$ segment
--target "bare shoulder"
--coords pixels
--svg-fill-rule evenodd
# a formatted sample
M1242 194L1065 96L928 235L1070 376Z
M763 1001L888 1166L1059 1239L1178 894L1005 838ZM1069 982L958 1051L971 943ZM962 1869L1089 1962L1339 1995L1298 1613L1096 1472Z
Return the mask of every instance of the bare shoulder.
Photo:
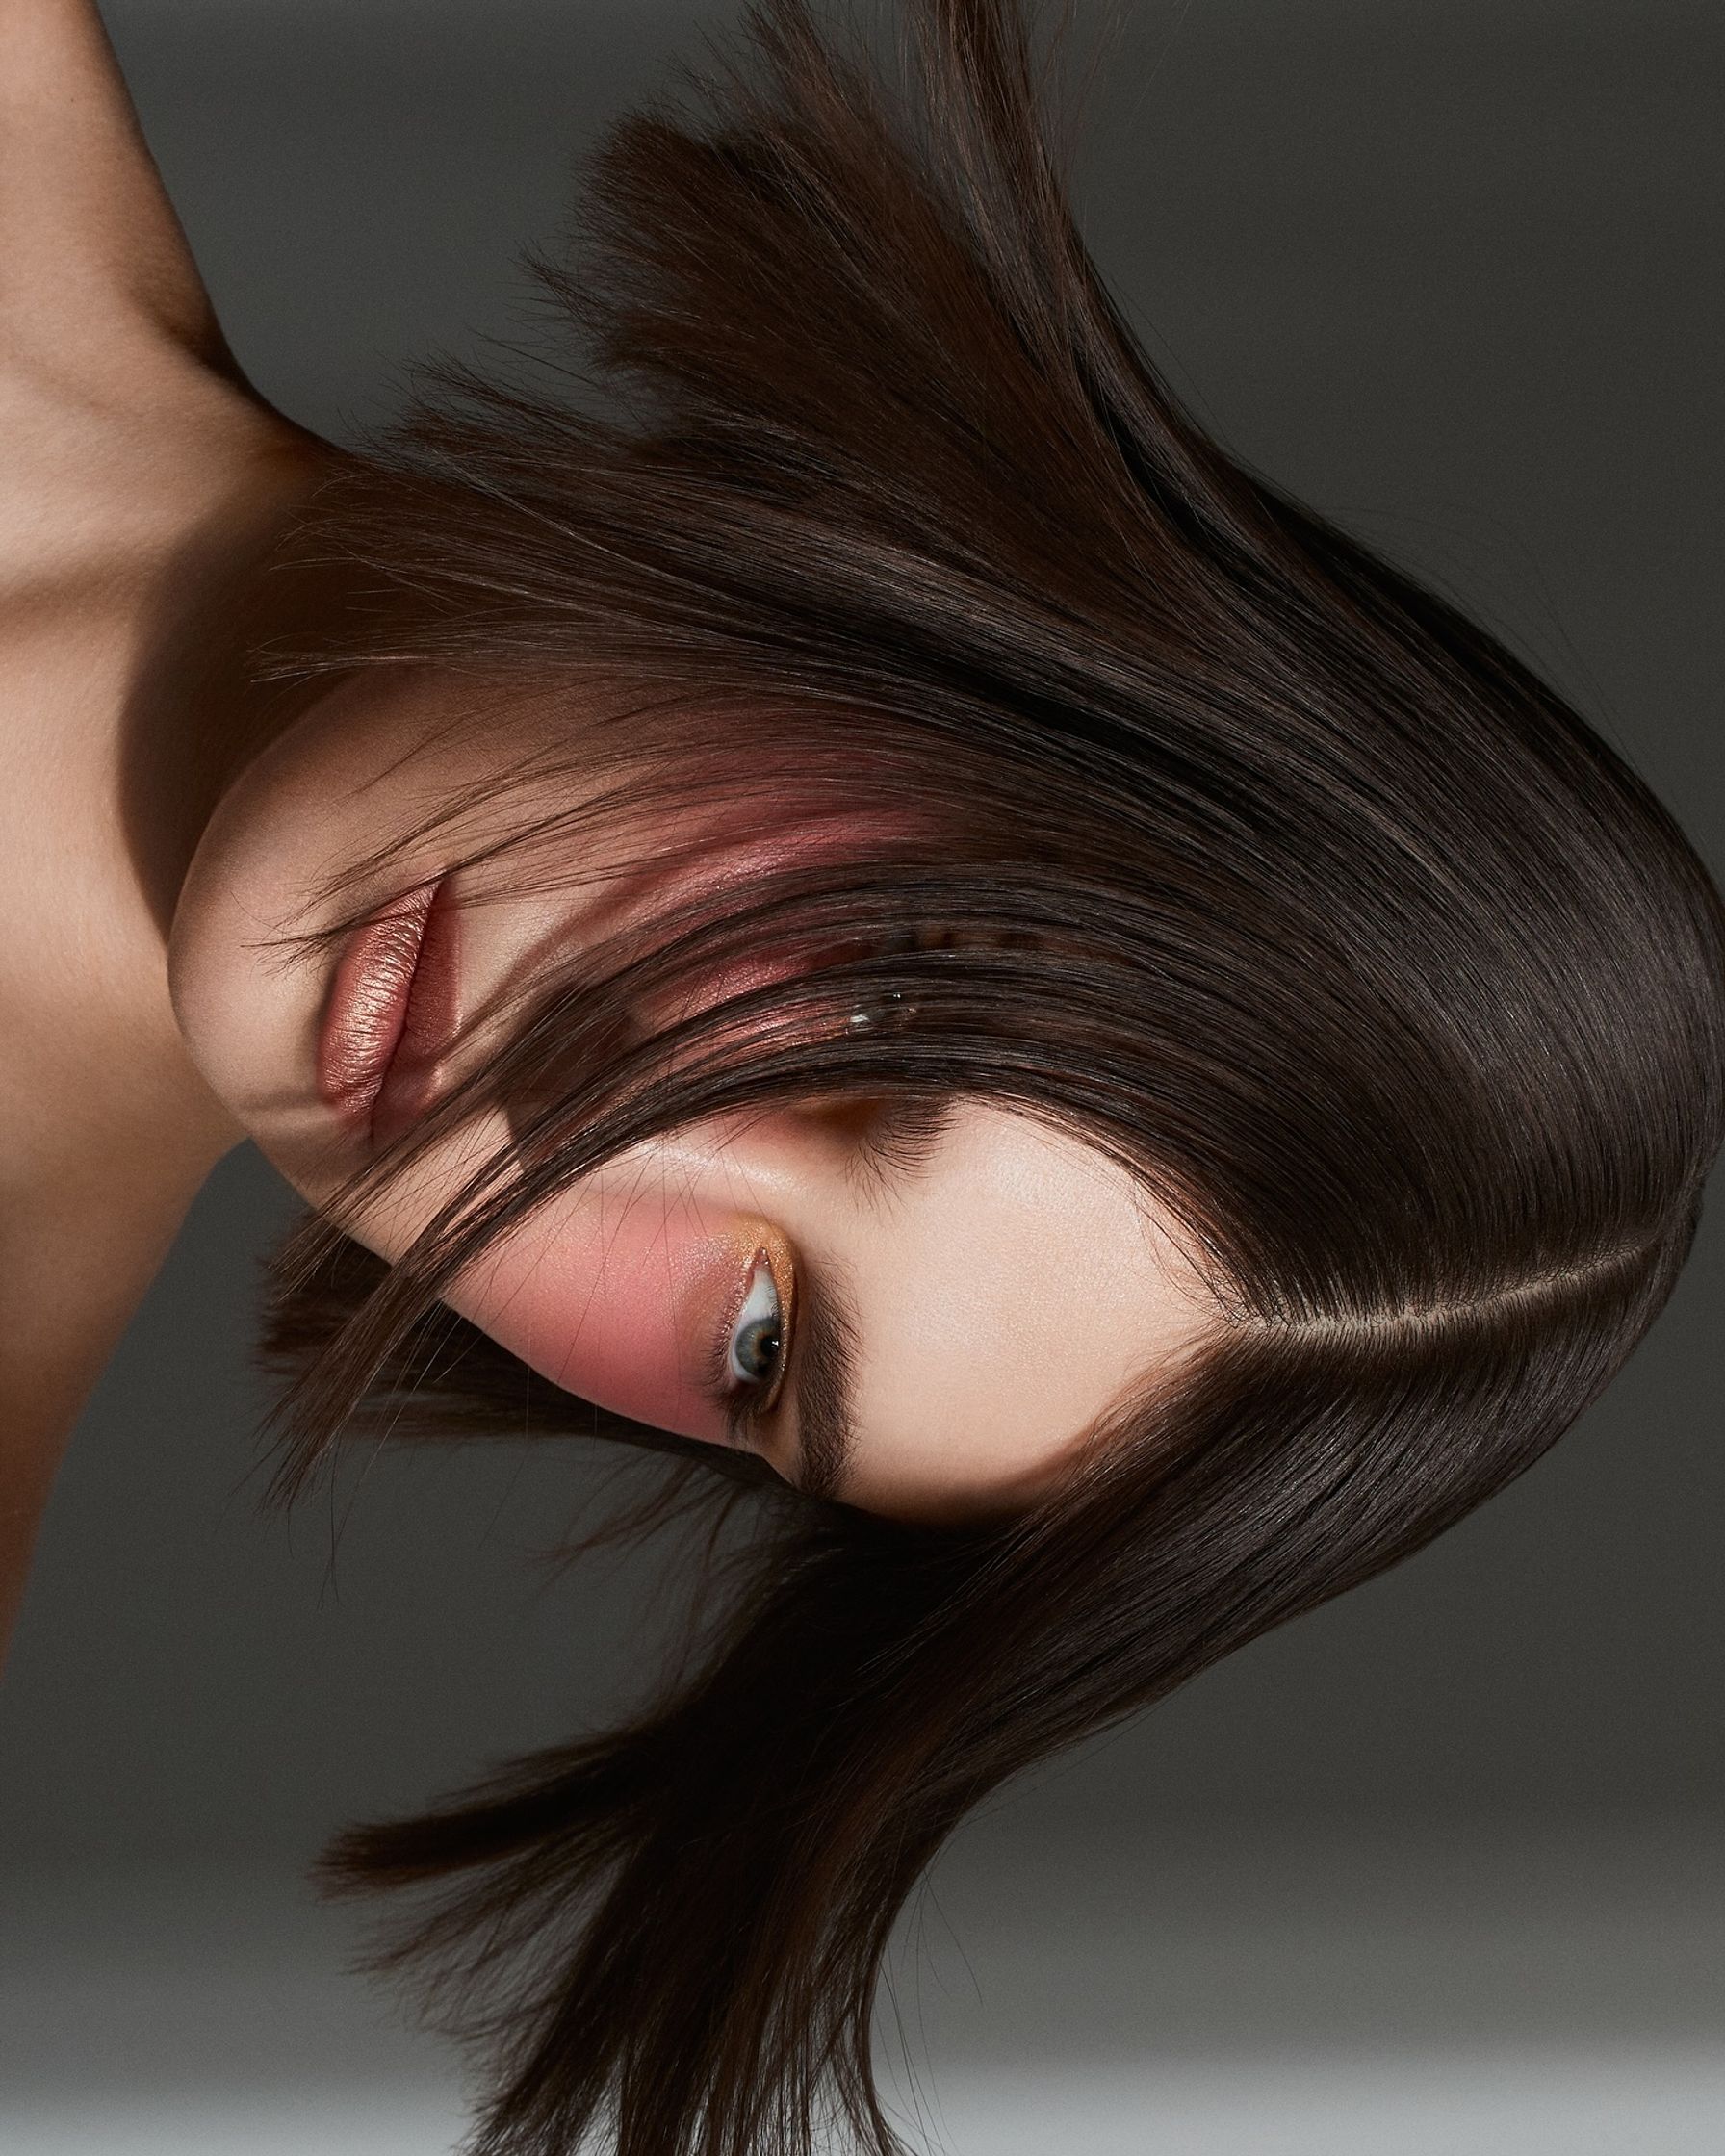
M142 129L94 0L0 0L0 621L64 592L107 589L185 529L206 498L219 498L238 472L301 432L254 390L234 360Z
M61 344L73 335L130 321L214 367L225 364L225 345L195 263L144 137L95 0L0 0L0 319L8 337Z
M235 365L147 145L93 0L0 0L0 901L12 933L0 948L0 1643L17 1599L53 1471L78 1413L171 1242L202 1169L150 1159L142 1175L128 1116L148 1130L159 1109L112 1061L114 1015L161 959L158 935L136 904L136 871L87 810L109 780L116 711L137 707L140 654L191 600L183 561L190 541L248 532L296 463L299 431L256 395ZM75 1004L62 985L70 976L99 988Z

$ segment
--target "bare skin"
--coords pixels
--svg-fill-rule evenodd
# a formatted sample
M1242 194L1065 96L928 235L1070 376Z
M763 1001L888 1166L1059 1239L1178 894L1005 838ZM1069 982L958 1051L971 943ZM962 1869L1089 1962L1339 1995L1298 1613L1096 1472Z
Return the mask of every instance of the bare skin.
M173 755L237 699L213 650L210 676L194 686L174 660L226 606L241 565L316 466L317 449L240 383L133 115L94 9L81 0L0 0L0 709L6 783L0 793L0 1642L10 1633L39 1520L69 1428L212 1166L245 1135L188 1057L167 995L166 931L192 837L196 792L166 782Z
M344 683L287 704L260 699L241 676L242 640L268 627L252 566L332 452L258 398L229 355L89 0L0 0L0 426L12 446L0 478L0 714L8 783L0 801L0 893L10 930L0 953L0 1643L15 1612L39 1515L71 1424L211 1168L247 1137L317 1205L364 1154L317 1091L314 1049L330 979L272 973L253 947L258 937L310 925L297 910L332 863L359 860L468 773L463 765L399 757L437 717L440 683ZM773 1407L745 1437L793 1483L807 1472L799 1339L815 1280L847 1291L857 1335L846 1501L906 1515L957 1516L1029 1496L1117 1401L1215 1322L1168 1219L1094 1148L981 1102L965 1102L915 1179L888 1187L859 1174L859 1125L822 1103L676 1132L589 1179L528 1222L448 1298L553 1380L603 1404L721 1444L728 1419L703 1379L764 1252L787 1344ZM599 933L595 898L516 898L504 889L464 922L458 1066L486 1051L485 999L548 942ZM428 1153L382 1209L342 1224L389 1259L504 1129L473 1126ZM302 590L269 602L288 609L317 603Z

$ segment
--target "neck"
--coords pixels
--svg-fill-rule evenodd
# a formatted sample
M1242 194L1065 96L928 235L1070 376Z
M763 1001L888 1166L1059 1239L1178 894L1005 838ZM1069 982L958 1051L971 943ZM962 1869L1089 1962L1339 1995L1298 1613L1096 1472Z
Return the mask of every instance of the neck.
M213 1166L245 1137L188 1057L167 994L167 939L184 877L212 810L238 772L328 686L261 689L247 678L253 645L297 631L330 600L329 577L263 575L265 559L305 495L339 453L284 422L270 423L207 476L159 536L95 599L74 598L31 630L30 678L42 685L9 727L10 763L18 780L0 808L0 899L17 931L0 969L0 1001L23 1058L0 1057L0 1095L10 1112L0 1165L0 1194L15 1204L48 1193L63 1214L87 1193L93 1219L133 1219L145 1241L170 1233Z
M210 1170L245 1135L189 1059L168 997L167 940L181 886L208 818L229 783L328 685L278 693L254 687L245 663L255 643L296 634L339 597L328 577L263 575L264 562L306 493L340 453L274 415L198 430L209 459L198 471L174 471L170 499L120 502L111 544L92 534L89 570L9 605L0 625L6 783L0 795L0 1660L20 1595L35 1529L67 1435Z

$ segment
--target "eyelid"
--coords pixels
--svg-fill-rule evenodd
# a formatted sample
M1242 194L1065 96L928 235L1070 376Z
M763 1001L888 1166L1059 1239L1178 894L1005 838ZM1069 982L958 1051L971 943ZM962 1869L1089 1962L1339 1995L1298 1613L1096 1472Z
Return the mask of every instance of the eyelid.
M756 1420L764 1420L775 1412L785 1392L794 1339L796 1283L794 1267L789 1265L783 1251L776 1253L764 1245L757 1259L764 1258L772 1276L778 1301L782 1343L777 1373L769 1389L750 1410Z
M708 1352L708 1391L725 1412L732 1442L741 1446L749 1432L769 1419L778 1407L785 1390L795 1337L796 1270L784 1238L775 1232L755 1237L723 1309ZM737 1322L751 1293L757 1270L763 1261L769 1269L779 1304L783 1342L777 1376L768 1392L757 1396L751 1387L734 1385L728 1377L730 1343Z

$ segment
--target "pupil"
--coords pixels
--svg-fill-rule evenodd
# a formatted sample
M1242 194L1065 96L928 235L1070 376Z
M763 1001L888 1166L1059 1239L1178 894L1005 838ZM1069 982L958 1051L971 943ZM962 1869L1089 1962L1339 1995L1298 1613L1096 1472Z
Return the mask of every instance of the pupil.
M738 1344L738 1362L754 1376L765 1375L771 1369L782 1346L778 1321L764 1318L745 1328Z

